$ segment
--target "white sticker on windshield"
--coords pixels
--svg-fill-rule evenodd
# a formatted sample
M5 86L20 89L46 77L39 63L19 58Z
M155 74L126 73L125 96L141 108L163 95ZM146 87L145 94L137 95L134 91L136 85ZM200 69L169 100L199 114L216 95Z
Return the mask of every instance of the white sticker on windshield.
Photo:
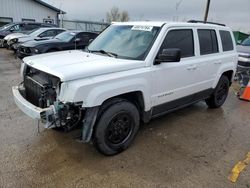
M151 32L153 28L153 26L133 26L131 30L138 30L143 31L147 31Z

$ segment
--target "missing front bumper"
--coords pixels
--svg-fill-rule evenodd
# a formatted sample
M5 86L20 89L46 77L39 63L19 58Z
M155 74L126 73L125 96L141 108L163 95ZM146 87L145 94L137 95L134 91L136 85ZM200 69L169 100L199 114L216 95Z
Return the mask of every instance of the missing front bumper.
M54 106L52 104L50 107L46 108L40 108L32 104L25 99L22 94L23 89L18 87L19 86L15 86L11 88L13 89L12 90L14 98L16 104L19 108L22 111L27 115L33 119L40 120L44 122L46 122L45 128L49 128L49 126L51 123L51 117L54 117L56 113L55 110Z

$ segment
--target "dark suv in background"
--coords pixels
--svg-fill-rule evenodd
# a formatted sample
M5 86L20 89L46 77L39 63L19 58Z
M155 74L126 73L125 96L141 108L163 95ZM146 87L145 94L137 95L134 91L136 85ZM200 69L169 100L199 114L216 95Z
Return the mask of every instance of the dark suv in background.
M26 42L20 45L17 50L17 56L22 59L23 58L29 56L46 53L51 52L62 51L66 50L83 49L88 45L91 40L95 39L98 35L99 34L94 32L76 31L66 31L62 33L61 33L53 38L54 39L35 41L36 40Z
M57 27L57 25L44 23L28 22L22 22L18 23L12 23L5 25L2 27L0 27L0 47L5 47L6 45L6 41L3 40L5 36L6 36L12 33L25 33L29 31L43 27Z

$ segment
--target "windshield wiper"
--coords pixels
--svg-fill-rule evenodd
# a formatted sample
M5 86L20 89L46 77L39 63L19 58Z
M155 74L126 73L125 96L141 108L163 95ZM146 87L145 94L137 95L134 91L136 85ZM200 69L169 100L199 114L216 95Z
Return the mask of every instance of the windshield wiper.
M106 50L88 50L88 52L93 53L97 52L108 55L110 57L118 58L117 57L118 55L114 53L105 51Z

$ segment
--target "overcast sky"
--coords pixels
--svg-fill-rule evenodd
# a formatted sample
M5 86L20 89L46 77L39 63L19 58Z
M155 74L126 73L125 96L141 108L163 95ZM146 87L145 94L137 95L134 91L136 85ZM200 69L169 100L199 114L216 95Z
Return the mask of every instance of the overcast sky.
M85 20L97 21L101 21L106 18L106 12L110 10L114 6L118 7L121 10L126 10L129 14L130 20L171 20L178 18L179 21L187 20L192 19L196 19L203 20L204 15L206 0L138 0L43 0L59 8L61 5L62 10L67 12L66 16L68 19ZM236 30L246 31L250 32L250 0L211 0L211 3L209 17L209 21L219 22L224 23L229 26ZM176 6L179 1L181 3L176 11Z

